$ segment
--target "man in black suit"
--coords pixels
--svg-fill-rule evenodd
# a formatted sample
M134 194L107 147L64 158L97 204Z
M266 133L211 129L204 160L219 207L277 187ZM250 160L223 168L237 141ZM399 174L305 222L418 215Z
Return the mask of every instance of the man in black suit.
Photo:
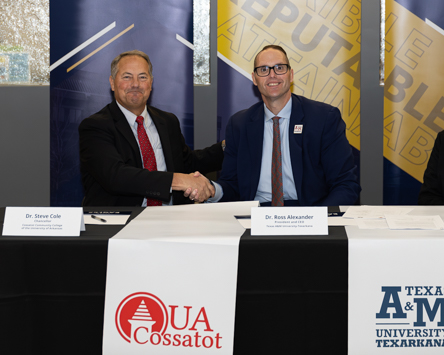
M205 149L192 151L185 143L177 116L146 105L151 92L153 79L151 62L146 54L137 50L122 53L113 60L111 67L110 85L114 93L115 100L100 111L82 121L79 127L79 139L82 180L85 192L84 206L136 206L192 203L187 197L193 190L193 196L201 202L214 195L214 188L207 178L192 173L198 171L205 173L220 170L223 158L222 144L218 143ZM144 167L144 158L139 147L142 142L147 142L152 147L157 167L151 171ZM145 141L139 134L143 134L149 138ZM140 128L147 132L141 133Z
M418 205L444 205L444 131L440 131L437 136L423 177L423 183L421 187L418 199Z

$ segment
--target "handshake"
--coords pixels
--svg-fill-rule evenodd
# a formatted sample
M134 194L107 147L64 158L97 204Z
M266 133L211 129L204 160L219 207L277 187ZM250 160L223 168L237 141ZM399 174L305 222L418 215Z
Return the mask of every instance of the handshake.
M184 196L189 198L194 201L205 202L209 198L214 196L215 192L215 188L210 181L204 176L200 172L196 171L195 173L186 174L178 173L174 173L173 178L172 185L172 189L179 191L184 191Z

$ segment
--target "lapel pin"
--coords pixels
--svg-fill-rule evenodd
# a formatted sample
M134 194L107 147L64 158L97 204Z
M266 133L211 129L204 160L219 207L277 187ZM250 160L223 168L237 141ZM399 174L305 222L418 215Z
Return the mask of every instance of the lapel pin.
M303 129L303 125L295 125L294 128L294 134L301 134Z

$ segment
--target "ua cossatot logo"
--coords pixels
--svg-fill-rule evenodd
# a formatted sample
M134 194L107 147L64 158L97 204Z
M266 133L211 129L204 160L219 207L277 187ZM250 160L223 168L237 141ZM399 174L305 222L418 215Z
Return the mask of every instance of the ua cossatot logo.
M152 294L143 292L139 292L127 296L119 305L116 312L115 321L117 329L122 338L132 344L161 346L188 347L222 349L222 336L211 328L208 316L204 307L199 307L198 310L190 306L185 306L180 308L176 305L171 305L167 308L163 302L156 296ZM167 331L168 326L172 332ZM181 312L181 316L176 315ZM180 321L175 319L180 317Z

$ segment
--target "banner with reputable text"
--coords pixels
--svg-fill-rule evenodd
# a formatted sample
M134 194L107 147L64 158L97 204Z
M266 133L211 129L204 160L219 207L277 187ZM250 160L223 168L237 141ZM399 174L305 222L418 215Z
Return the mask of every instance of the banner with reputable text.
M135 49L143 51L149 55L153 66L154 81L149 104L163 110L174 113L180 121L183 134L188 145L193 146L193 53L191 43L193 39L193 0L134 0L130 1L108 0L64 0L50 2L50 63L50 84L51 160L50 164L51 186L51 206L80 206L83 196L79 165L78 126L83 119L97 112L110 102L113 97L109 82L111 61L120 53Z
M265 45L274 44L282 46L287 53L294 75L292 89L293 93L338 107L347 126L347 137L353 148L360 149L360 33L361 4L359 0L322 1L276 1L238 0L218 0L218 109L220 138L224 138L226 125L230 116L238 111L249 107L260 100L260 96L252 82L251 76L255 56Z
M417 196L437 133L444 129L444 98L443 94L444 78L444 67L442 63L442 57L444 53L444 3L440 0L386 0L385 41L384 133L384 156L388 162L384 171L384 204L416 204Z

